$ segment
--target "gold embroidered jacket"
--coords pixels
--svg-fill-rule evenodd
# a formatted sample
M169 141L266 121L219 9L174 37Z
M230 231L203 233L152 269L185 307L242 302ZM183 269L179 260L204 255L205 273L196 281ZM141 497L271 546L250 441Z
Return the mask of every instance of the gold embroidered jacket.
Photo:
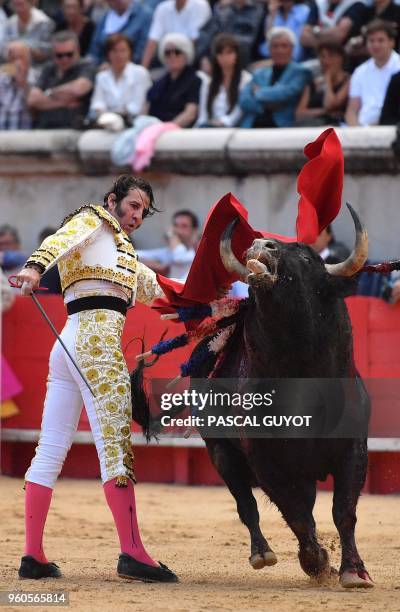
M123 290L128 302L133 304L136 300L148 304L156 297L163 295L162 291L157 282L155 273L137 260L137 256L127 234L123 231L118 222L103 206L90 204L80 208L65 219L57 232L46 238L40 246L27 261L26 265L33 264L37 265L43 273L55 265L58 265L63 293L76 282L87 280L95 280L106 281L117 285Z

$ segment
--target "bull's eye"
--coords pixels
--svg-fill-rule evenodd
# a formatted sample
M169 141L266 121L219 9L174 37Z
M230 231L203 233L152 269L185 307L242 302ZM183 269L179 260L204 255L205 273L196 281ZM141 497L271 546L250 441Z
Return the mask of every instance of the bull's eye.
M309 256L302 254L301 255L302 259L308 263L312 262L311 261L311 258Z

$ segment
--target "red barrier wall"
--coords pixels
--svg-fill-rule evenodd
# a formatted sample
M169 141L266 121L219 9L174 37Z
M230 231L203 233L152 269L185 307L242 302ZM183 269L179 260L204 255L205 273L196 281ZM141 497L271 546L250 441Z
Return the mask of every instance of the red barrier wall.
M389 379L400 378L400 306L393 306L374 298L355 297L347 300L353 326L357 367L364 378L388 379L385 385L377 383L370 388L373 404L371 427L372 436L400 437L400 396L396 382ZM23 392L15 399L21 413L2 422L3 429L40 429L42 408L45 392L49 353L54 342L52 333L31 300L17 297L13 308L3 316L3 352L23 385ZM213 469L204 448L152 447L135 448L137 474L140 481L213 484L221 481ZM123 345L129 366L134 367L134 356L142 350L138 341L127 344L134 338L146 337L146 349L158 341L163 331L169 327L168 338L183 331L183 326L160 320L159 315L145 306L138 304L128 315L123 338ZM400 491L400 453L392 452L370 453L368 491L380 493ZM74 445L69 454L63 470L65 476L98 477L97 457L93 445ZM23 476L34 451L34 443L3 442L1 451L2 471L7 474ZM179 373L178 365L185 361L190 351L185 347L163 356L151 370L152 378L170 378ZM40 299L58 330L62 330L66 317L63 302L59 296L41 296ZM90 429L84 411L79 426L80 431Z
M55 337L32 300L18 296L11 310L3 315L3 353L23 385L23 390L16 402L21 410L19 414L4 421L3 426L9 428L40 429L43 401L45 396L49 354L54 343ZM138 304L128 312L122 343L128 364L132 370L135 365L135 355L142 352L140 341L130 341L135 338L145 338L147 348L159 341L162 332L167 328L171 330L166 337L168 338L184 331L183 325L160 321L160 315L143 305ZM151 368L152 378L169 378L179 374L178 364L186 360L189 353L188 347L184 347L164 356ZM66 311L61 296L40 296L40 301L58 331L62 330L66 320ZM83 413L79 429L89 429L87 418Z

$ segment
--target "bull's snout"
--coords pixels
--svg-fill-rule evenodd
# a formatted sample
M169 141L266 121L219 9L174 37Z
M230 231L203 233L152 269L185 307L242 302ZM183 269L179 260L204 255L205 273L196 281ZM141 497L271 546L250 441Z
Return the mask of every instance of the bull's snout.
M267 283L270 287L276 282L277 278L278 250L278 245L274 240L268 239L255 239L252 245L248 250L246 256L246 267L249 272L248 281L251 284Z
M234 219L225 229L221 237L220 248L221 259L226 270L230 273L234 273L244 282L254 285L262 282L270 286L276 282L279 253L279 248L278 244L275 240L259 238L254 240L244 257L245 265L233 254L231 243L231 239L233 231L238 219Z

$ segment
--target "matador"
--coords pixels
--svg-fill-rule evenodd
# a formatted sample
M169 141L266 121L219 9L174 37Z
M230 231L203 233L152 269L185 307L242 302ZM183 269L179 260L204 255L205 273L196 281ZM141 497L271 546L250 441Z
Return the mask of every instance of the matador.
M54 265L58 266L68 316L61 338L78 365L93 393L88 388L59 342L55 342L50 356L49 371L40 438L35 455L26 474L25 511L26 545L19 572L21 578L59 577L61 572L58 566L46 558L42 544L44 527L51 501L52 492L77 428L83 400L96 446L105 496L112 513L119 537L121 550L117 567L118 576L145 581L175 582L179 579L167 566L152 559L142 544L136 516L134 461L131 444L131 428L132 410L129 372L121 349L121 338L127 309L137 301L148 304L163 294L154 272L139 262L129 237L155 209L152 189L148 181L129 175L121 175L104 198L104 205L84 205L65 219L58 231L47 238L29 258L16 278L24 296L38 288L42 274Z

